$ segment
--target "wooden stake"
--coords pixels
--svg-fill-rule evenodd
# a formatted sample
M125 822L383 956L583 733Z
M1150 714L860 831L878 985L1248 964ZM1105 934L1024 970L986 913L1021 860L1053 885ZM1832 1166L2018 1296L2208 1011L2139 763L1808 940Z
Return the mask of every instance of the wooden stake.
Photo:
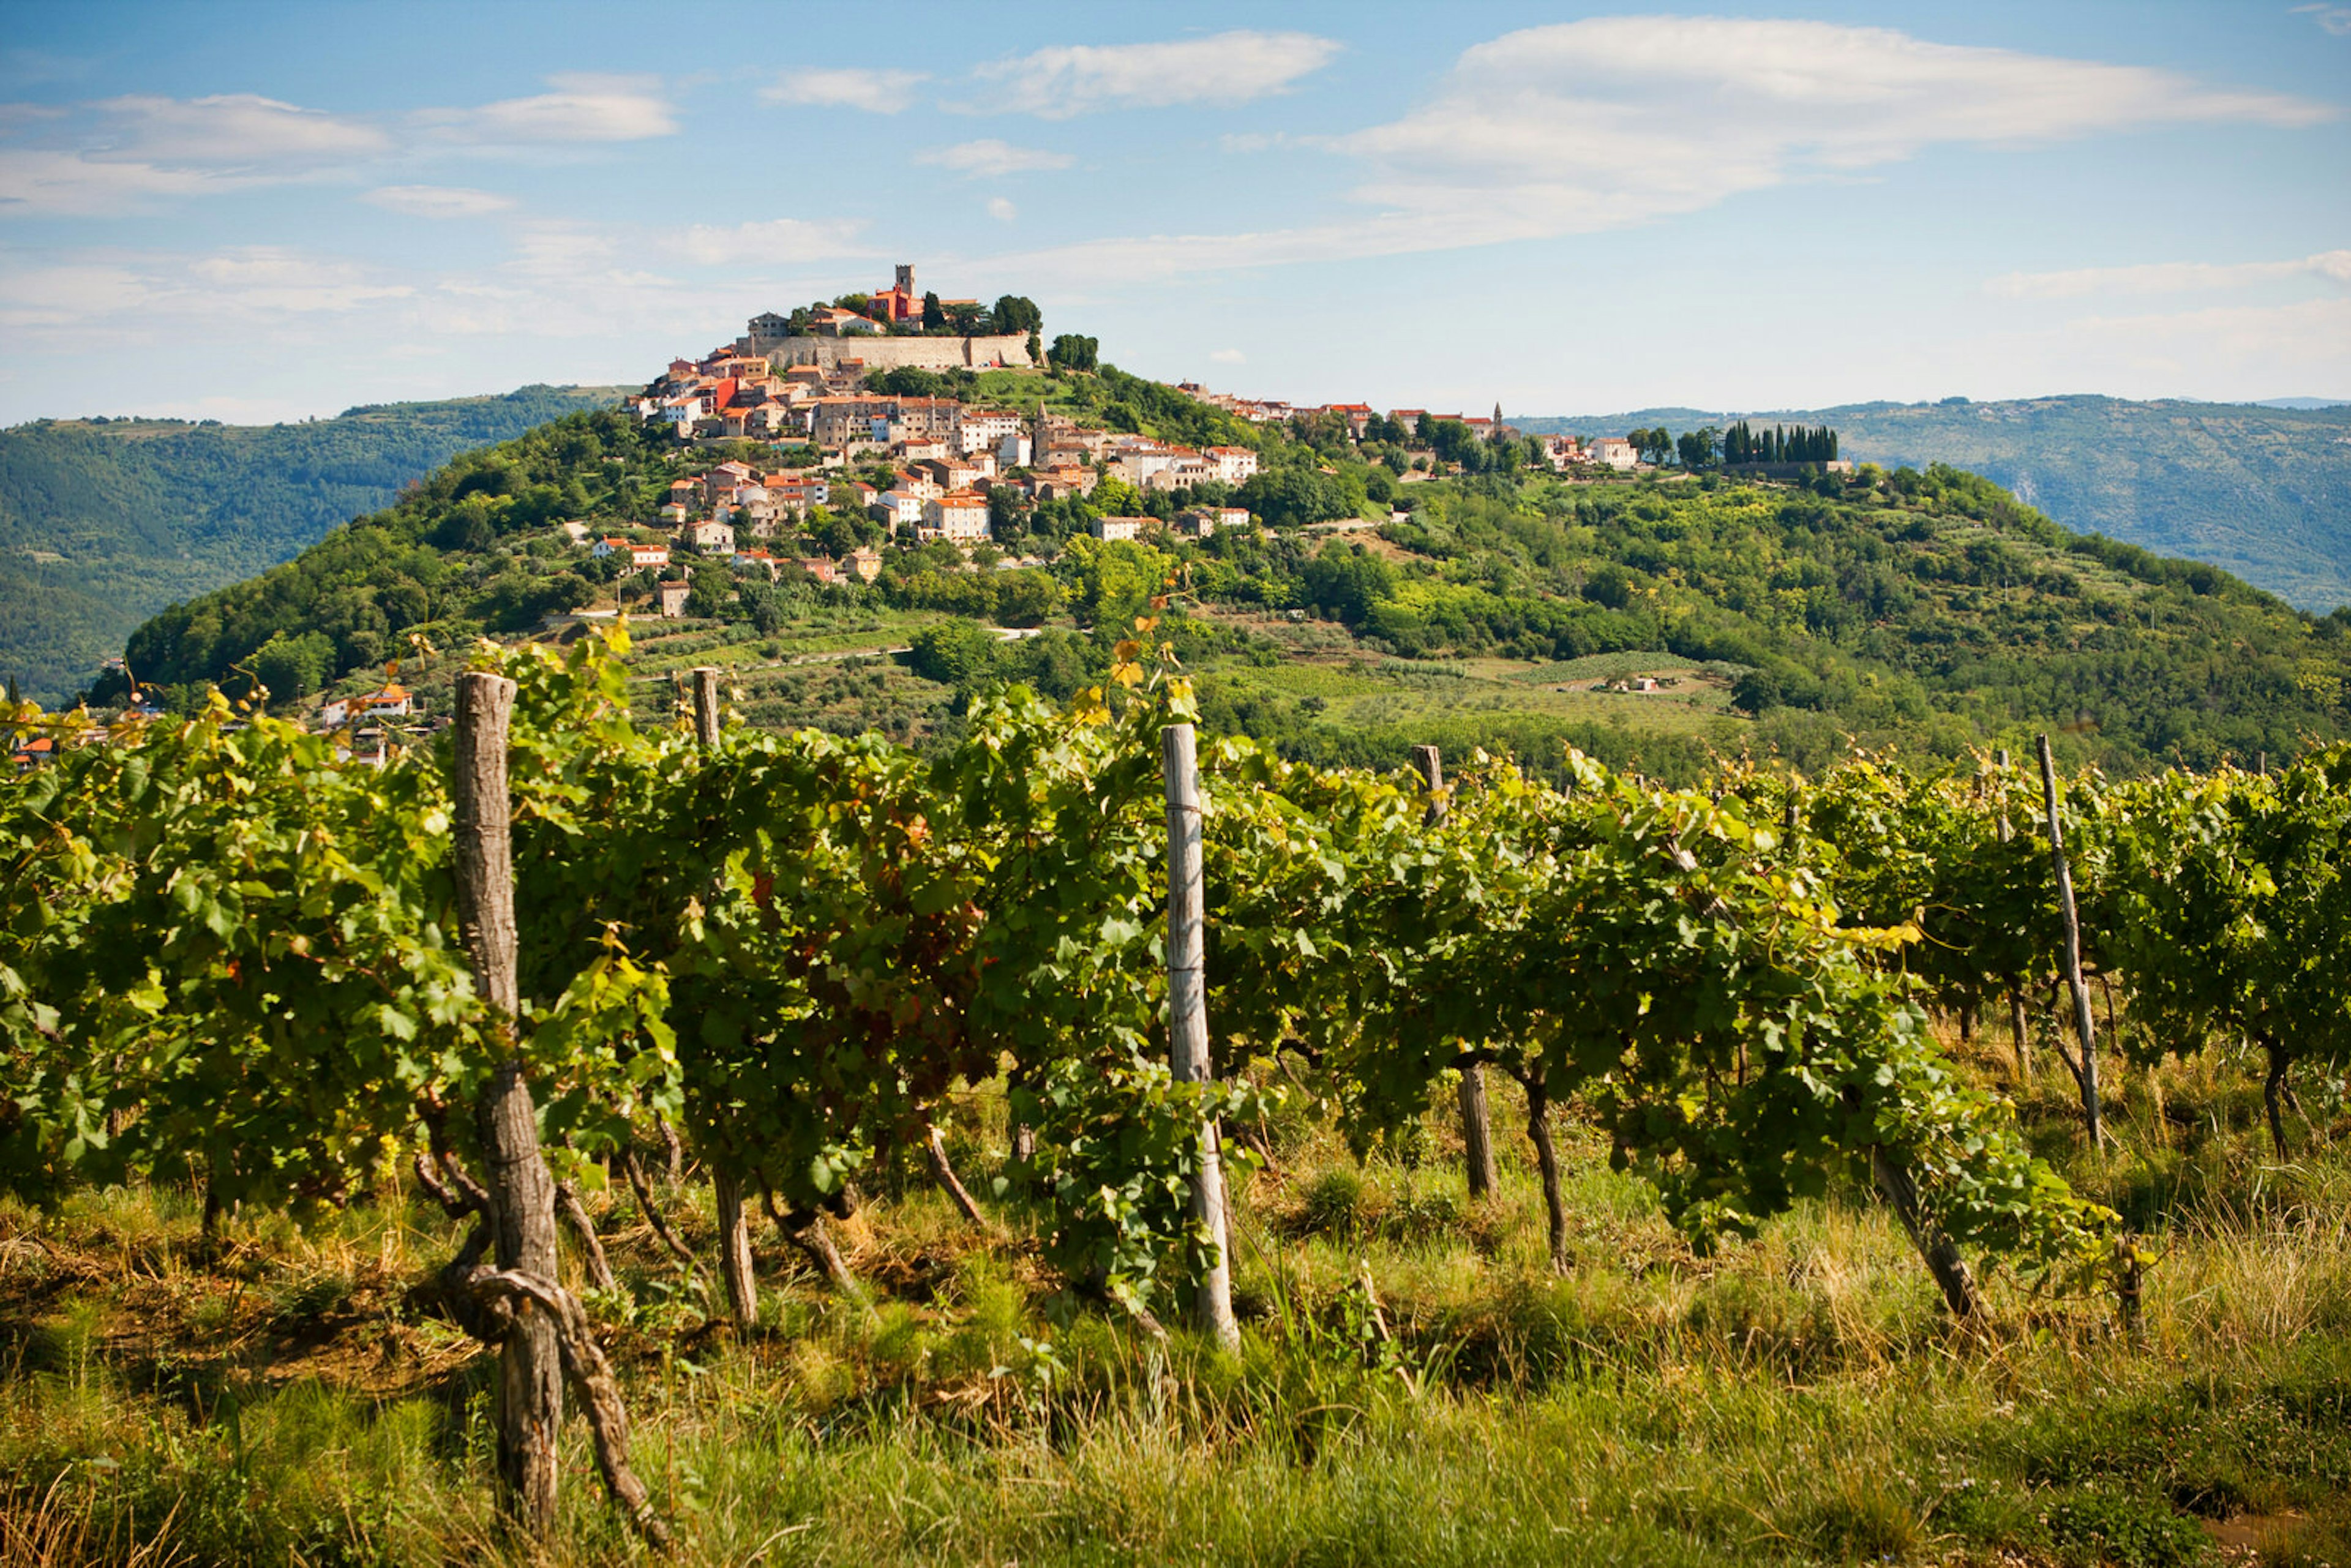
M2011 985L2008 989L2008 995L2017 1075L2020 1084L2030 1082L2031 1066L2027 1010L2021 988Z
M985 1226L985 1217L968 1190L957 1176L946 1154L943 1129L932 1124L927 1129L925 1144L927 1160L934 1178L969 1223Z
M1170 1065L1175 1080L1185 1082L1209 1082L1212 1070L1205 1002L1203 831L1194 726L1177 723L1162 731L1168 837L1168 966ZM1199 1166L1192 1187L1191 1214L1208 1229L1217 1256L1197 1284L1194 1308L1195 1324L1228 1352L1239 1348L1239 1333L1231 1305L1230 1251L1217 1127L1212 1120L1202 1125Z
M734 1171L714 1161L712 1174L721 1270L730 1317L738 1333L747 1333L757 1325L758 1304L755 1261L744 1205L742 1180Z
M1493 1196L1499 1183L1490 1124L1489 1099L1482 1064L1472 1063L1460 1071L1458 1102L1464 1144L1468 1197L1472 1200ZM1449 815L1449 801L1444 791L1440 750L1436 745L1415 746L1414 755L1430 797L1423 825L1432 829L1441 825Z
M2018 1081L2021 1085L2030 1082L2031 1059L2026 1010L2020 987L2011 979L2008 990L2014 1055ZM2004 844L2013 840L2013 827L2006 810L2007 778L2011 764L2010 752L2003 747L1995 752L1995 762L2001 778L2001 807L1997 827L1999 841Z
M747 1333L757 1324L758 1304L755 1260L743 1198L741 1175L724 1162L725 1155L714 1153L712 1173L721 1271L730 1314L738 1333ZM720 670L712 666L696 666L691 673L697 741L705 748L716 748L720 739Z
M2064 851L2053 758L2046 733L2038 737L2038 752L2043 779L2046 817L2064 928L2065 979L2072 998L2080 1045L2079 1079L2088 1135L2095 1149L2103 1140L2094 1019L2090 998L2081 967L2079 919L2067 857Z
M1527 1102L1529 1137L1536 1151L1539 1178L1545 1203L1550 1267L1555 1274L1564 1275L1568 1272L1567 1235L1560 1167L1548 1116L1550 1096L1545 1071L1539 1063L1520 1076Z
M1954 1317L1965 1321L1973 1316L1978 1303L1972 1275L1955 1244L1923 1210L1909 1168L1889 1155L1882 1146L1872 1146L1870 1153L1873 1180L1897 1216L1935 1281Z
M502 1055L476 1106L477 1134L486 1163L490 1223L497 1267L551 1282L559 1279L554 1186L540 1150L533 1098L513 1032L519 1008L507 750L516 684L490 672L467 672L457 681L454 794L455 881L462 930L477 990L491 1009ZM502 1507L529 1535L543 1540L553 1532L558 1501L557 1441L562 1416L562 1367L556 1324L543 1310L527 1301L518 1302L502 1343L497 1406L498 1458Z

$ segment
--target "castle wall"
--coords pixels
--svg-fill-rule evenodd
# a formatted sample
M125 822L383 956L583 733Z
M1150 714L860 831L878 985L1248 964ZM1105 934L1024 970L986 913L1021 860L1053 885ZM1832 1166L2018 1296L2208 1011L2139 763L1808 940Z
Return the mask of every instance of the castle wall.
M910 366L926 369L982 368L997 363L1028 367L1027 334L1004 334L961 338L944 336L893 336L867 334L836 337L813 336L789 338L767 347L767 359L778 370L809 364L830 368L845 359L862 360L870 369L891 369Z

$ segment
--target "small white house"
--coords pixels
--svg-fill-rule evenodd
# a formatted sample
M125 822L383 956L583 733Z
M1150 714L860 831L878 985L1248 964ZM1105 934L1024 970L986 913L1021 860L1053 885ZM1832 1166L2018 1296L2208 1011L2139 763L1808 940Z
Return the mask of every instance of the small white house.
M1638 465L1638 453L1629 440L1614 437L1599 437L1589 447L1590 460L1597 465L1619 471L1631 471Z
M869 509L874 517L891 527L907 526L919 527L924 517L925 498L913 488L894 488L878 496Z
M643 544L623 538L609 537L600 540L590 550L591 559L599 559L625 553L632 569L668 565L669 550L665 545Z
M984 497L968 491L956 491L924 502L921 532L925 538L943 538L957 542L971 542L989 538L990 531L987 502Z
M1210 446L1203 455L1214 465L1216 477L1228 485L1238 485L1254 476L1259 470L1259 453L1246 446Z

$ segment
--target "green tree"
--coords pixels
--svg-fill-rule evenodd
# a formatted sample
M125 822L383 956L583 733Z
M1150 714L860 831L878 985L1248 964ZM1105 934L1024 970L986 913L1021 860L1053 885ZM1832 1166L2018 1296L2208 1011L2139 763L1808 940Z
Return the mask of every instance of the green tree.
M1025 297L1006 295L997 300L990 313L993 329L999 334L1023 333L1035 334L1042 326L1041 309L1032 301Z
M315 631L290 637L282 632L273 636L253 656L252 665L255 675L275 701L291 701L317 692L333 674L335 648L329 639Z
M1152 596L1161 592L1172 563L1156 549L1138 542L1123 540L1100 541L1080 535L1070 540L1060 561L1064 574L1071 580L1071 599L1079 619L1099 629L1123 632L1136 616L1144 613Z
M1002 573L996 578L996 617L1001 624L1017 627L1035 627L1059 612L1066 597L1052 578L1042 570L1026 570Z
M922 308L922 325L926 331L943 331L947 326L946 313L935 291L926 291L923 297Z
M830 556L839 559L880 538L883 530L880 523L860 514L820 507L811 510L805 528L809 537Z
M1388 596L1397 584L1395 569L1384 559L1356 544L1332 542L1307 564L1302 578L1308 602L1350 625L1362 622L1375 601Z
M981 626L967 621L956 620L939 623L916 633L910 643L908 667L925 679L959 688L976 683L992 669L998 640Z
M713 566L694 573L684 608L687 615L701 618L719 618L725 615L735 597L734 587L730 575Z
M1324 475L1305 465L1291 465L1270 470L1261 470L1237 489L1233 499L1260 517L1270 527L1289 528L1350 516L1356 509L1344 486L1335 476Z

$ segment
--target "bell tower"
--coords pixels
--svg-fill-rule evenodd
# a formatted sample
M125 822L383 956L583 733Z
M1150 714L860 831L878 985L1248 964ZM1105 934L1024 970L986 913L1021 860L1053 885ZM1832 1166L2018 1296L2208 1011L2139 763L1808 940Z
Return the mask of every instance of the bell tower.
M895 277L894 287L901 294L910 298L919 298L915 285L915 269L914 264L898 264L894 270Z

